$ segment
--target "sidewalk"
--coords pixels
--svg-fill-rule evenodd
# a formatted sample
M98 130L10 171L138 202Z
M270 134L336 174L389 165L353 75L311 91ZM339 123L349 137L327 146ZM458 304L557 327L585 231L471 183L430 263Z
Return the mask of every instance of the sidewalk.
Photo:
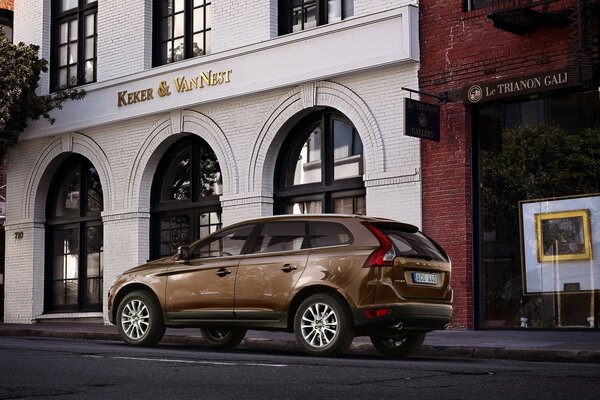
M526 361L567 362L583 362L600 363L600 331L542 331L521 330L517 331L436 331L428 334L422 349L414 356L435 357L447 357L507 359ZM46 322L31 325L19 324L0 324L0 336L24 336L108 340L120 341L116 326L96 323L67 323ZM265 351L281 351L302 352L295 341L294 334L275 332L249 331L240 347L252 350ZM203 345L203 341L198 329L168 329L162 343ZM366 337L357 337L346 354L379 355Z

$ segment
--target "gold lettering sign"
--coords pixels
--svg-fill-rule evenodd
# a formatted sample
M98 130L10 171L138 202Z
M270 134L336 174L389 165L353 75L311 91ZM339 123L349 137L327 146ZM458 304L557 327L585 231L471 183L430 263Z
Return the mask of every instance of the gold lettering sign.
M176 93L184 93L189 91L202 89L206 87L216 86L231 83L231 78L232 70L218 71L216 72L210 71L201 72L195 76L183 76L175 77L172 82ZM156 93L159 97L171 96L171 88L167 80L161 80L158 85L155 92L153 88L148 88L132 92L125 90L117 92L117 103L118 107L126 106L155 99L154 94Z

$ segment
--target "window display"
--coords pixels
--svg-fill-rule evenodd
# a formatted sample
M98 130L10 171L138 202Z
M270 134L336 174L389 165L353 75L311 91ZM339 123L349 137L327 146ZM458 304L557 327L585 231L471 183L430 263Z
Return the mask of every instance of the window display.
M600 125L600 100L597 91L575 95L534 99L524 101L483 106L475 112L474 137L477 144L475 161L478 168L476 187L478 240L476 266L479 289L479 325L483 328L594 328L599 326L600 254Z

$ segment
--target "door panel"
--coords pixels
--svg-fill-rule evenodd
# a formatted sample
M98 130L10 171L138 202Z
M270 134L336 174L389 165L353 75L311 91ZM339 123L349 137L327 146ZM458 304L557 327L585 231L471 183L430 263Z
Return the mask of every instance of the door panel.
M308 257L309 249L295 251L286 251L274 253L248 255L240 261L235 288L235 313L237 319L278 319L284 309L290 295L304 271Z
M177 318L194 319L198 318L227 319L233 318L234 298L234 287L240 256L230 257L196 259L187 264L180 264L169 268L166 292L167 311L170 318Z

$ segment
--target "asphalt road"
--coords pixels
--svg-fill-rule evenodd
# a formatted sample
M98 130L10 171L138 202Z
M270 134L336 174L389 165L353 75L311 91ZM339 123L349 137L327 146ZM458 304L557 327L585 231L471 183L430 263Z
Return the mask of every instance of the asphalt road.
M169 399L339 399L463 399L600 399L600 369L597 364L535 363L495 360L409 358L404 360L388 360L380 357L350 356L335 358L314 358L294 353L254 352L239 350L219 352L195 346L163 345L152 348L133 348L117 342L3 337L0 341L0 399Z

